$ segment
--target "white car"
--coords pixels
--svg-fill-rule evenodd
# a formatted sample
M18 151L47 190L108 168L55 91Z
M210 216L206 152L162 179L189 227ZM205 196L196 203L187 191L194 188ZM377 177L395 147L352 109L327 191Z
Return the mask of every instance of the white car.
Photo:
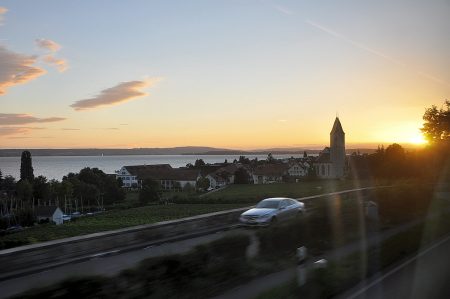
M241 214L240 219L239 219L242 224L252 226L265 226L276 223L276 222L294 218L301 214L305 211L304 203L298 201L294 199L288 198L268 198L261 201L253 208Z

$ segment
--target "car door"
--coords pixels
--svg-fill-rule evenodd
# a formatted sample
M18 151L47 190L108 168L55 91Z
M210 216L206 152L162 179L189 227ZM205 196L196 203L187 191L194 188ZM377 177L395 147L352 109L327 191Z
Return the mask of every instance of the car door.
M277 214L279 219L281 220L285 220L289 218L289 214L288 203L286 200L282 200L279 205L279 209Z
M293 200L287 199L287 205L288 205L286 209L287 209L287 213L289 218L294 218L296 216L297 212L296 208L295 203Z

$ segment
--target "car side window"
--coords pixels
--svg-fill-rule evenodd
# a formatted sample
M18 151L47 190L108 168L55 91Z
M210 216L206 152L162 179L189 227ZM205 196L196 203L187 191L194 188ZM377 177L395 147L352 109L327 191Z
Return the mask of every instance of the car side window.
M282 208L286 208L285 207L289 206L289 202L287 200L283 200L280 204L281 209Z

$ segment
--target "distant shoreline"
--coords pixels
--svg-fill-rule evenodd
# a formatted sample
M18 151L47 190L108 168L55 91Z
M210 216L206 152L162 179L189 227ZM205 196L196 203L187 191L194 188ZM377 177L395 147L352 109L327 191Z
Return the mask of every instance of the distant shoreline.
M308 154L317 154L322 150L316 149L293 148L285 149L269 149L254 151L231 150L225 149L220 149L204 147L176 147L172 148L147 148L125 149L28 149L33 156L114 156L137 155L186 155L188 156L205 155L266 155L269 153L276 155L296 155L303 154L304 150ZM27 150L25 149L0 149L0 157L20 157L23 150ZM373 153L376 149L348 149L345 151L349 154L358 151L361 153Z

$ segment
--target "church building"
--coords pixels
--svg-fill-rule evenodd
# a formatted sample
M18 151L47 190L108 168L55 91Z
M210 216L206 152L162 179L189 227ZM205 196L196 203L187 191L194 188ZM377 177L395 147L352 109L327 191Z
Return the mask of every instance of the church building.
M343 178L345 174L346 165L345 142L345 133L338 117L337 116L334 123L330 135L330 147L326 147L319 155L317 159L314 164L314 169L317 177L322 178Z

